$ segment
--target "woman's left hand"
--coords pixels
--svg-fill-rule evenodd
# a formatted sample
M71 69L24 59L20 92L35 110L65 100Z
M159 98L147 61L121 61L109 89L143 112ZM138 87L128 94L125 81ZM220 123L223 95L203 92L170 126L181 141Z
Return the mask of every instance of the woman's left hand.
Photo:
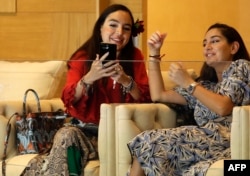
M182 63L173 63L171 64L170 65L169 72L169 76L172 81L173 81L178 85L184 88L187 88L190 84L194 82L194 81L187 71L183 66Z

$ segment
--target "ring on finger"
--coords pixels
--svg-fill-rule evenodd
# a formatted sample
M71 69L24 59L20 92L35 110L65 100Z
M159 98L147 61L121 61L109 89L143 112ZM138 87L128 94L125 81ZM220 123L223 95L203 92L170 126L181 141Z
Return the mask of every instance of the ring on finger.
M120 64L119 66L119 70L123 70L122 66Z
M119 67L115 67L115 71L117 72L121 70L122 69L118 66Z

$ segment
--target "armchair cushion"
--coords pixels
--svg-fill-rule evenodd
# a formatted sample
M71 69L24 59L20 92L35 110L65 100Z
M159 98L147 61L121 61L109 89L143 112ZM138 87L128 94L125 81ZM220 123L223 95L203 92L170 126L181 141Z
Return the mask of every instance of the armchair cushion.
M38 94L40 99L49 99L54 97L60 84L62 79L63 73L66 69L66 63L63 61L56 61L34 62L18 62L0 61L0 100L22 100L23 95L26 90L30 88L35 89Z
M232 126L231 133L231 158L234 159L244 159L249 160L250 158L250 112L250 106L248 105L249 106L244 106L234 107L233 112Z

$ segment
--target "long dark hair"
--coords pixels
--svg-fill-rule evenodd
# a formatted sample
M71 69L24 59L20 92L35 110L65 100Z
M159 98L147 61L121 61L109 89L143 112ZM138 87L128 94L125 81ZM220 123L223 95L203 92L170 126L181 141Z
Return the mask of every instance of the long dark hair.
M232 27L225 24L217 23L215 23L208 28L207 32L212 29L216 29L215 28L220 30L222 35L226 38L227 42L230 44L236 41L237 42L239 43L239 47L238 51L234 54L233 59L233 61L240 59L250 60L250 57L246 47L242 38L238 32L237 31L237 30ZM209 66L205 63L204 63L201 70L199 80L208 80L214 82L218 82L218 79L216 74L215 69Z
M90 37L82 46L80 46L72 56L80 50L85 51L88 57L88 60L93 60L96 58L96 54L99 53L99 45L102 41L100 29L108 15L119 10L127 12L130 15L132 23L132 29L130 38L127 44L121 51L119 56L119 60L132 60L134 57L135 48L134 47L132 37L133 30L135 30L134 25L134 19L132 13L126 6L119 4L114 4L109 6L101 13L94 26L92 35ZM131 62L120 62L120 64L123 68L124 71L129 75L134 76L132 64L134 64ZM92 62L86 62L88 70L89 69L90 69Z

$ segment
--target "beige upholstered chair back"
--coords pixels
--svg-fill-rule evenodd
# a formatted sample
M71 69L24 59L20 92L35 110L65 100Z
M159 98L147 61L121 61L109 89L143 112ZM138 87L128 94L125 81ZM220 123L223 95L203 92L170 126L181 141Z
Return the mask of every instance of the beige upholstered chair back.
M231 131L231 157L234 159L245 159L249 160L250 158L250 107L249 105L247 106L235 107L233 110L232 128Z

